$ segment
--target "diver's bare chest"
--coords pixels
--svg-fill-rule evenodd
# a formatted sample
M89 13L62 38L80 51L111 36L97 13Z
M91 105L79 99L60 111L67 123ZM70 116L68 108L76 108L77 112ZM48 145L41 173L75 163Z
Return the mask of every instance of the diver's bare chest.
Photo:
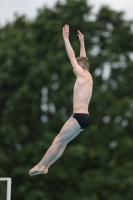
M77 79L74 86L74 92L79 91L81 91L84 87L84 90L87 86L88 81L89 82L88 78L87 80L85 79L79 79L81 80Z

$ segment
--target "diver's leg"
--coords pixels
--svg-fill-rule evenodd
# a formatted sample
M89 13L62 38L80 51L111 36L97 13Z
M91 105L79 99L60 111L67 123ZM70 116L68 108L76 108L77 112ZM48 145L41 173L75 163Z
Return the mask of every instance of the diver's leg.
M63 153L65 149L67 144L79 134L83 129L81 129L79 124L78 123L75 118L70 117L69 119L62 128L60 132L55 138L51 146L46 153L42 159L35 167L30 170L30 175L46 174L50 165L52 165Z

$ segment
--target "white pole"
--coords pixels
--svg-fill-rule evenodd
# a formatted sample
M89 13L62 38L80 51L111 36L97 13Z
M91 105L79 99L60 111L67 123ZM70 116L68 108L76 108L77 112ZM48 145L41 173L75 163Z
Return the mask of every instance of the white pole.
M7 200L11 200L11 178L7 178Z

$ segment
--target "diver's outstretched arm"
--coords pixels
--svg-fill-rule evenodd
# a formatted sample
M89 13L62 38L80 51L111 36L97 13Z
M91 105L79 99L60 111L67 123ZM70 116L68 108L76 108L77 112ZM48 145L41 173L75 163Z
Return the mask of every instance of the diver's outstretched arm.
M79 38L80 44L80 57L86 57L85 45L84 40L84 36L78 29L78 34L77 34Z
M65 24L67 25L64 25L63 30L63 34L62 32L63 36L63 37L66 49L69 59L71 57L75 57L75 54L73 49L70 43L69 38L69 25Z

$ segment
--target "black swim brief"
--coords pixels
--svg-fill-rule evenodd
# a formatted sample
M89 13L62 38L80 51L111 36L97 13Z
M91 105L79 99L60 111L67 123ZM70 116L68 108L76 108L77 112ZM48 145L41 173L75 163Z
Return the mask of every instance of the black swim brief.
M87 128L90 124L90 115L85 113L74 113L70 116L76 119L79 124L81 128L82 129L83 129Z

